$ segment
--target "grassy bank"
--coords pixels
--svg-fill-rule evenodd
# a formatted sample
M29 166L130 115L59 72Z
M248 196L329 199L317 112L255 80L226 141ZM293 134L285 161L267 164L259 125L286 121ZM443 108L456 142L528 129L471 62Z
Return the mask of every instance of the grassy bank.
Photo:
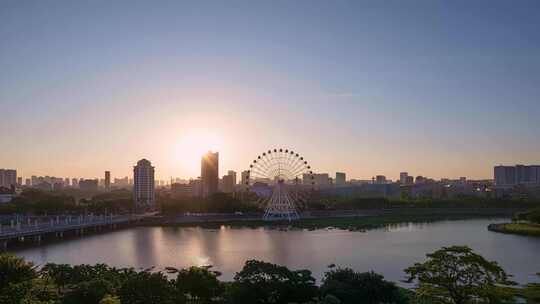
M492 218L501 216L469 214L439 214L435 215L423 214L396 214L392 215L370 216L355 217L337 218L328 217L324 218L303 219L293 222L268 222L260 220L253 220L249 221L241 220L219 221L212 221L192 223L172 222L169 221L165 222L155 221L147 223L148 225L161 226L201 227L215 229L222 226L254 228L263 227L278 229L306 229L311 230L333 228L354 231L359 231L380 228L390 225L397 225L411 223L427 223L446 220L458 220L480 218Z
M487 227L491 231L502 233L513 234L540 237L540 224L522 223L503 223L501 224L491 224Z

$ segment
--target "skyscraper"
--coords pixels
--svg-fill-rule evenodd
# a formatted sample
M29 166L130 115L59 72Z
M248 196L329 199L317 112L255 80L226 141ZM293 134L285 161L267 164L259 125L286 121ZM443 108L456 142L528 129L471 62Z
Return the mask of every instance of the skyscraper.
M403 185L407 185L408 173L409 172L401 172L400 175L400 183Z
M143 159L138 161L136 166L134 166L134 177L133 198L135 205L137 209L155 209L155 188L154 173L154 169L149 160Z
M0 187L11 188L11 186L16 186L17 184L17 172L16 170L8 169L0 169Z
M336 172L335 180L335 184L338 185L344 185L346 182L346 174L342 172Z
M231 170L229 170L228 173L228 175L232 177L232 181L233 185L236 185L237 183L237 173L235 171Z
M222 178L222 191L226 193L232 193L234 190L233 176L231 175L224 175Z
M111 180L110 171L105 171L105 179L104 184L106 191L109 191L110 190Z
M219 153L217 152L213 153L209 151L202 157L201 164L202 193L203 197L207 197L218 191L219 177Z
M249 175L249 172L246 170L245 170L241 172L241 184L242 186L246 186L247 182L248 184L248 179L247 179Z

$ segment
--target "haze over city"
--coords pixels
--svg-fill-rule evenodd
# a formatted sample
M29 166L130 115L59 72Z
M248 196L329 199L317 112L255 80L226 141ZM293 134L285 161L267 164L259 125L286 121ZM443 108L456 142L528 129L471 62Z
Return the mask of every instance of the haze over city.
M151 2L109 1L76 2L68 1L3 1L0 5L0 101L2 109L0 165L16 168L21 176L41 175L98 177L107 169L115 176L128 176L137 160L148 157L156 167L157 179L198 177L200 156L209 149L220 151L220 171L231 169L241 172L258 153L272 147L293 148L305 155L317 172L345 171L350 178L370 178L378 173L396 179L402 170L436 178L447 177L492 178L494 164L539 163L540 65L540 16L537 1L520 1L519 7L508 1L466 1L362 2L358 1L192 2L169 1L155 7Z
M0 304L264 304L438 304L540 304L540 0L82 0L0 0Z

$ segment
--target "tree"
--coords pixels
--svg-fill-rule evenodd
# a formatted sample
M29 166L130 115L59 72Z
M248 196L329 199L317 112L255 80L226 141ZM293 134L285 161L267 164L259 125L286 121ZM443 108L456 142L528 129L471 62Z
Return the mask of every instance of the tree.
M502 268L495 262L486 260L480 255L474 253L472 249L466 246L452 246L439 249L433 253L427 254L427 261L415 265L404 270L408 275L408 282L417 281L417 297L431 300L438 303L461 304L473 302L478 303L500 303L508 297L499 286L514 284Z
M172 285L164 275L162 272L153 273L144 271L133 274L124 281L121 287L118 291L118 295L122 304L139 304L156 303L165 304L174 303L174 289Z
M196 299L203 303L208 303L213 298L221 294L222 287L215 273L210 271L206 268L198 267L190 267L192 268L180 270L175 283L176 288L180 295Z
M310 301L317 296L317 288L315 285L315 279L311 276L311 272L307 270L290 271L287 267L259 261L251 260L246 262L242 270L236 275L229 291L229 297L231 302L236 304L267 303L279 304L294 303L304 303Z
M401 295L399 288L393 283L384 280L384 276L371 272L358 273L348 268L340 268L326 272L321 288L321 294L325 296L332 295L339 299L341 304L365 303L369 304L388 303L406 303L405 297Z
M94 279L90 281L83 282L72 287L72 289L65 295L63 303L66 304L96 304L108 294L115 293L111 283L105 280L99 279Z
M29 262L25 262L24 259L15 256L10 254L0 254L0 291L4 288L8 287L9 284L16 284L36 278L37 276L34 265Z

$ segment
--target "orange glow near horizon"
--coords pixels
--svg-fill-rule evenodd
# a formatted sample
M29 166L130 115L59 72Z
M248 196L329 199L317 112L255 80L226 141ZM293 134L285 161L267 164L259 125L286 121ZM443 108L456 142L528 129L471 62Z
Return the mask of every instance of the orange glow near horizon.
M209 151L218 152L224 150L224 142L221 136L215 132L207 129L191 129L185 131L182 136L178 140L174 152L176 160L183 168L186 172L197 173L197 174L191 176L196 177L200 175L200 164L202 156Z

